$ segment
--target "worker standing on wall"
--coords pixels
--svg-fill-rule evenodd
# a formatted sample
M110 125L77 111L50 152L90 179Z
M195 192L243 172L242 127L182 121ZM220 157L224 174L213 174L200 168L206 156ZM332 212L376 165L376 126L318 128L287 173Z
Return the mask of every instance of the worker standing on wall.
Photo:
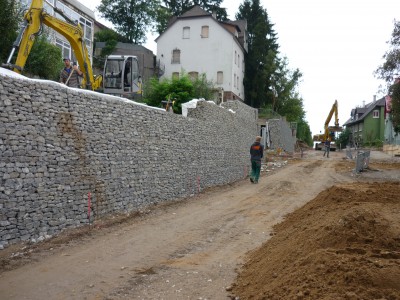
M78 66L74 65L72 66L69 58L64 58L63 60L65 65L64 69L61 71L60 76L60 83L64 83L66 85L70 87L79 88L80 86L80 82L79 77L83 77L83 73L79 70Z
M261 136L257 136L255 142L251 145L250 149L251 161L251 165L252 169L251 170L250 181L253 183L258 183L259 178L261 169L261 160L263 156L264 149L260 142L261 142Z
M324 145L325 146L325 150L323 155L324 157L326 153L327 154L327 158L329 158L330 149L330 145L331 143L330 138L327 138Z

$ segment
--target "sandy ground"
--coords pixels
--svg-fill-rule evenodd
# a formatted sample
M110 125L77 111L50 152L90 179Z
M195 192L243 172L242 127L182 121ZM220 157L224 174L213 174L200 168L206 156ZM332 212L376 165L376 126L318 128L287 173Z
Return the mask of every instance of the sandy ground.
M56 238L34 245L16 245L0 251L0 299L236 299L400 299L400 227L398 190L400 175L400 160L377 152L371 154L370 169L357 175L352 172L354 161L345 160L343 152L332 152L329 159L322 157L322 153L310 150L300 159L288 159L288 165L264 173L259 184L251 184L247 179L231 185L212 188L194 197L170 204L150 207L135 215L99 221L94 226L67 232ZM357 276L367 273L368 266L379 268L385 274L391 274L390 279L356 280ZM370 294L361 292L364 282L377 286ZM357 220L365 220L363 230L357 231ZM353 225L337 227L339 220L348 224L354 219ZM380 242L374 237L387 235L387 240ZM350 282L354 286L351 290L342 289ZM353 265L359 272L349 273ZM331 277L325 274L338 269ZM396 191L383 195L385 190ZM362 202L367 194L370 200ZM281 161L287 158L274 158Z

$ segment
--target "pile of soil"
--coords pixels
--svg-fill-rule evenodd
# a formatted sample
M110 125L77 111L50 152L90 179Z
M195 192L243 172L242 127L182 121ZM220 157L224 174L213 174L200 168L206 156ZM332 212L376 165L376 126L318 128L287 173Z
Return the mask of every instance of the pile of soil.
M274 236L260 248L250 253L248 261L244 264L232 289L232 298L249 299L382 299L390 300L400 299L400 184L396 182L377 182L373 183L354 183L334 186L320 193L317 197L295 212L288 215L284 221L274 227Z

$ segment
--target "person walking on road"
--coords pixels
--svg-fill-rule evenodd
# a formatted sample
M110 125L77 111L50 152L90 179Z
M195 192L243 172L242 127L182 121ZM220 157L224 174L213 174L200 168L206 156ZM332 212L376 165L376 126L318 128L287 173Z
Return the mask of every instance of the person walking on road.
M251 170L250 181L253 183L258 183L259 178L261 169L261 159L263 158L263 154L264 150L263 146L260 144L261 138L260 136L257 136L255 142L251 145L250 149L251 163Z
M329 137L327 140L326 138L325 145L325 150L323 155L324 157L326 153L327 154L327 158L329 158L330 148L330 146L331 142Z

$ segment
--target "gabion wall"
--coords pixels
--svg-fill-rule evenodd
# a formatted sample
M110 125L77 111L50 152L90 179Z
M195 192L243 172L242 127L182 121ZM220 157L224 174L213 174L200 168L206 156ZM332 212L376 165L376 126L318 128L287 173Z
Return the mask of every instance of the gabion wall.
M296 136L293 136L292 131L289 124L286 120L282 119L269 119L268 122L270 132L271 148L274 149L280 148L287 152L294 153L294 148L296 141Z
M190 109L187 118L118 98L91 92L67 88L57 83L19 79L0 75L0 249L19 241L37 241L58 233L66 228L80 226L88 223L88 202L90 192L91 220L115 213L134 211L145 205L190 196L207 187L230 183L246 177L249 167L249 148L257 132L257 111L239 102L226 102L225 108L203 101L194 109Z

